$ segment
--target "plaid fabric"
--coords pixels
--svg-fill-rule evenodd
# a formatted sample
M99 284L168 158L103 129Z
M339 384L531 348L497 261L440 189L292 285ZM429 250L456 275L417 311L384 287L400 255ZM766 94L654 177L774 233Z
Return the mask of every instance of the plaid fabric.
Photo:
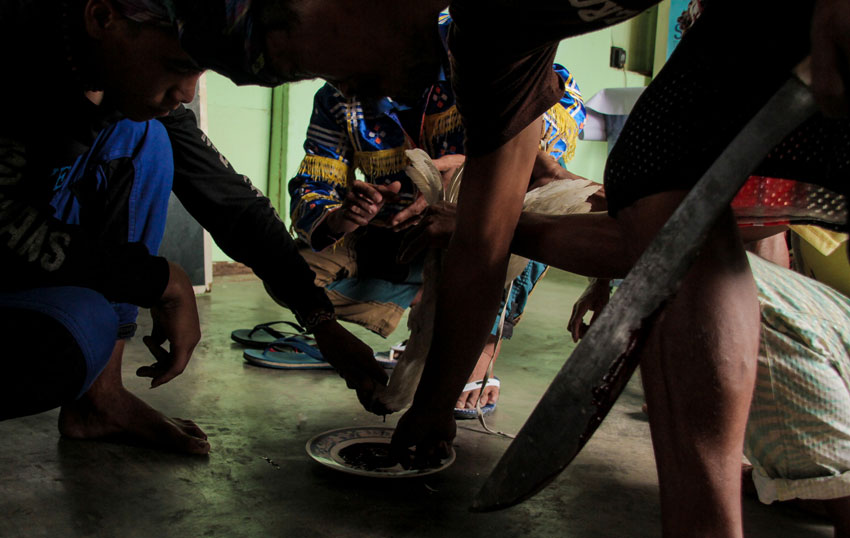
M756 384L745 437L745 454L755 467L753 475L760 500L765 503L793 499L832 499L850 495L850 299L821 283L750 255L750 262L758 289L762 324Z

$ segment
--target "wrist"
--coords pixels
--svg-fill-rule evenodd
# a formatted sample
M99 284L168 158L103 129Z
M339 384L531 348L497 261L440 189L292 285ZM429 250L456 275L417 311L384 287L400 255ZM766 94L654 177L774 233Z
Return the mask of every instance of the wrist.
M335 312L328 310L317 310L304 317L301 321L301 323L304 327L306 332L314 334L321 333L338 326L337 319Z
M343 232L335 231L335 226L331 216L335 211L328 213L315 227L310 236L310 246L315 250L319 251L337 242L344 236Z

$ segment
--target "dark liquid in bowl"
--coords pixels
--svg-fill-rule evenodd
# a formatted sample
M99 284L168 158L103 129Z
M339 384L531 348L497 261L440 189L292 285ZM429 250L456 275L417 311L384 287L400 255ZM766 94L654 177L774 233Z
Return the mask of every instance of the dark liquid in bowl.
M340 450L339 455L345 463L357 469L368 471L373 471L394 466L399 462L390 454L390 445L385 443L364 442L350 445Z

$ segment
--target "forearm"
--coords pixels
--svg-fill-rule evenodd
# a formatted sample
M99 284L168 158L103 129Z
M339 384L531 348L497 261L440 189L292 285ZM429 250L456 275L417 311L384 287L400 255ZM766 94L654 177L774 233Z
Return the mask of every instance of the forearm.
M601 278L623 278L632 266L632 261L624 244L620 225L604 212L593 213L561 215L547 215L531 213L522 213L511 244L511 252L564 270L586 276Z
M298 248L270 201L252 186L248 178L236 172L197 126L191 113L175 113L160 120L167 127L173 150L175 168L173 190L188 211L213 237L216 242L228 256L252 268L270 287L274 296L293 310L302 318L316 310L333 310L323 290L313 284L315 276L299 253Z
M444 260L444 268L439 289L433 339L420 385L414 400L414 406L444 411L452 408L482 350L497 309L504 280L511 238L520 214L523 197L534 160L536 143L539 136L539 123L535 122L497 150L483 157L468 157L457 210L457 227Z

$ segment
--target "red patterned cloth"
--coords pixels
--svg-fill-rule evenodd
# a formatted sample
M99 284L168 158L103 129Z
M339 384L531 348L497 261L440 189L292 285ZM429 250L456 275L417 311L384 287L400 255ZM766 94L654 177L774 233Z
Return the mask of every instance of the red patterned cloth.
M740 225L758 225L762 226L794 224L815 224L839 230L847 220L847 205L845 197L818 185L786 179L761 176L751 176L732 201L732 207Z

